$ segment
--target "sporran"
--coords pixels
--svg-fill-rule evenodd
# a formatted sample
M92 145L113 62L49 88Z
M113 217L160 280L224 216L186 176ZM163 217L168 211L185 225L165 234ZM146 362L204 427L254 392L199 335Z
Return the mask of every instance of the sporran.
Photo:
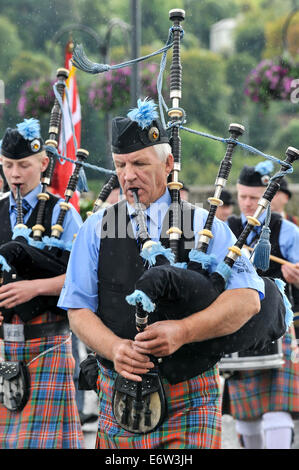
M23 409L28 401L30 393L30 376L27 365L22 361L2 361L0 364L0 403L4 405L9 411L17 412Z

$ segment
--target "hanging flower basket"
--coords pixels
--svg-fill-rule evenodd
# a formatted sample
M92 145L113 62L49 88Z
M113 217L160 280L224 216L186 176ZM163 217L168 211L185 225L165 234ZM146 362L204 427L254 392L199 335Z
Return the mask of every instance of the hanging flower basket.
M290 96L294 88L292 88L293 81L299 77L299 63L293 63L286 59L280 58L275 60L266 59L261 62L251 71L246 80L245 94L254 102L263 104L267 108L272 100L290 100Z
M45 115L49 115L53 106L55 95L54 96L53 85L56 81L45 78L42 78L37 80L28 81L22 86L21 91L21 95L18 101L17 107L19 114L23 117L28 116L37 118L41 118Z
M99 111L108 112L113 111L123 106L130 101L130 83L132 72L132 67L126 67L109 71L99 77L96 81L92 83L88 96L88 102L90 106ZM146 96L155 100L157 99L157 91L156 87L159 65L152 63L150 64L141 64L140 68L141 82L141 92L143 96Z

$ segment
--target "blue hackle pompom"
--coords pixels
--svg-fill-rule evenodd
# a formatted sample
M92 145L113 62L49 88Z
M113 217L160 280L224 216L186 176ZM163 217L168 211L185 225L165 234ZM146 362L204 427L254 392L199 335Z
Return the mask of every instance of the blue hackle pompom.
M187 269L187 265L188 266L186 262L177 262L173 264L173 266L181 269Z
M159 242L152 244L149 248L143 248L140 254L143 259L148 262L150 266L154 266L156 263L156 258L158 255L162 255L171 263L169 264L174 264L175 258L174 254L170 248L166 248Z
M190 261L196 262L202 265L202 269L210 271L217 265L217 259L214 254L209 255L200 251L196 249L192 249L189 253L189 257Z
M3 270L7 272L8 272L12 269L11 268L4 257L1 254L0 256L0 265L1 265Z
M18 130L19 134L21 134L24 139L32 141L35 138L40 138L40 124L38 120L33 118L29 118L31 119L26 119L21 123L17 124L16 126Z
M31 229L31 228L24 227L20 228L21 227L15 227L13 231L12 240L14 240L18 237L22 237L26 239L27 243L28 242L30 237L29 237L32 230Z
M272 162L273 161L268 160L261 162L259 162L255 167L255 171L259 173L263 176L264 175L268 175L273 171L274 167L274 166Z
M77 68L88 73L93 74L97 74L108 71L111 67L107 64L101 64L93 62L86 56L83 46L82 47L82 44L76 46L73 52L72 58L71 60L73 65Z
M127 115L131 120L137 122L138 126L143 129L151 125L154 120L158 118L158 114L156 110L157 105L153 102L155 101L145 98L144 100L138 99L137 104L138 107L131 110Z
M43 248L44 250L45 244L43 241L35 240L31 237L29 237L28 241L29 245L42 250Z
M216 269L215 272L216 272L221 276L222 276L226 283L231 275L232 269L231 267L227 265L224 261L223 261L218 264Z
M58 239L54 238L56 237L52 237L45 236L43 239L44 245L50 248L53 247L59 248L63 250L71 251L72 246L72 242L65 241Z
M285 293L285 287L286 283L281 279L275 278L274 281L282 295L286 311L285 316L285 321L287 329L290 327L293 321L294 314L292 308L291 304L288 298Z
M139 290L135 290L131 295L126 296L126 301L131 305L135 305L135 307L137 303L141 303L143 310L147 312L153 312L155 309L155 305L150 299L144 292Z

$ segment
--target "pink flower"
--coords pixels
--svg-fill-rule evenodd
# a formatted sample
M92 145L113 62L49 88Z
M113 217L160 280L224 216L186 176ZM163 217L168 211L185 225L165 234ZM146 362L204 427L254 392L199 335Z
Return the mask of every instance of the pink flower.
M17 106L18 111L21 116L25 116L26 104L27 101L25 96L23 95L22 95L19 100Z

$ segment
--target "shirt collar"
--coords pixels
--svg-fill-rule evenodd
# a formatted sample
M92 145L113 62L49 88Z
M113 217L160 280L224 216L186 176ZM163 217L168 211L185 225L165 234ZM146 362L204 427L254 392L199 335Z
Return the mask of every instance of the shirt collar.
M35 188L24 197L23 198L30 206L31 208L35 207L37 200L37 195L41 192L42 188L41 184L37 184L39 185ZM9 200L10 202L10 209L17 204L15 200L12 192L10 192Z

